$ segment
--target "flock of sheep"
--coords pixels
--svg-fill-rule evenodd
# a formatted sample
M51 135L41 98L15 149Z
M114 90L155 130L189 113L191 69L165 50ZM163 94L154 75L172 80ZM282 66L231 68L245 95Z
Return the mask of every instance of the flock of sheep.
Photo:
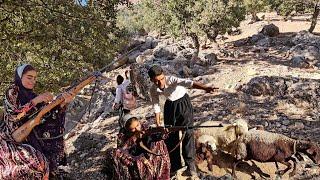
M291 169L292 165L289 161L293 161L293 171L288 175L292 176L295 175L296 171L297 162L303 160L301 153L306 155L316 164L320 164L320 146L313 142L293 139L281 134L268 132L260 128L254 127L256 128L249 129L248 124L245 120L240 119L231 124L225 125L221 127L206 129L198 129L195 133L196 137L197 159L199 162L207 160L207 165L209 170L212 170L213 162L213 154L218 151L222 151L227 153L234 157L232 172L232 174L235 178L235 171L238 163L242 161L254 160L260 162L275 162L277 170L277 174L281 176ZM207 121L198 125L213 125L216 123L212 121ZM277 163L281 163L287 166L285 170L280 170Z

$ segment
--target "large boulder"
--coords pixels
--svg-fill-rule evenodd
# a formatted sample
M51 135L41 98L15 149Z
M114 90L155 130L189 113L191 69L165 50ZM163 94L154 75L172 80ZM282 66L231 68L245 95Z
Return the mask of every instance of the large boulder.
M192 69L192 73L193 77L196 77L204 75L204 74L206 71L204 67L202 66L198 66L200 65L195 64Z
M260 33L261 33L266 36L273 37L277 36L278 34L279 36L280 30L279 32L279 27L277 27L277 26L273 24L268 24L270 25L265 25L261 31Z
M272 39L270 37L266 37L262 39L261 39L258 41L256 43L257 46L266 47L270 47L272 44Z
M136 62L137 57L143 53L138 50L136 51L131 52L128 56L128 59L129 63L133 63Z
M185 66L182 66L179 72L180 75L185 78L193 76L192 75L192 71L188 66L184 65Z
M253 96L273 96L277 95L282 96L286 94L287 88L286 84L284 79L279 77L273 77L263 76L261 77L257 77L250 80L246 85L242 86L241 90L244 92Z
M152 65L144 64L139 64L135 63L130 65L131 72L130 77L132 82L136 88L137 92L139 96L140 97L148 101L152 100L151 99L149 91L151 86L152 86L152 83L149 78L148 74L148 70L151 66Z
M254 44L260 40L265 38L265 35L261 33L257 33L259 34L255 34L250 37L249 38L250 43L253 44Z
M140 50L143 50L141 51L149 49L154 49L158 44L158 40L157 40L151 36L149 36L145 38L145 43L141 46Z
M186 48L181 50L177 53L177 57L183 57L189 60L191 60L192 56L194 55L195 49L190 48Z
M170 60L174 59L177 55L179 51L183 50L185 48L183 48L177 44L170 44L168 45L158 45L154 50L154 55L156 58Z
M193 63L206 67L215 65L217 63L218 59L217 54L215 53L220 53L218 47L217 49L213 48L209 48L211 49L204 49L199 52L198 57L194 56L192 59Z
M273 76L263 76L259 77L256 77L252 79L246 84L241 87L240 90L247 94L254 96L273 96L274 98L278 98L282 100L286 100L291 103L297 104L305 104L309 106L313 111L319 111L320 105L320 80L289 77L289 78Z
M320 36L317 36L307 31L302 31L298 32L295 36L296 37L293 37L291 41L292 41L293 44L297 45L301 44L305 44L306 46L306 44L315 46L319 48L320 48Z
M154 60L153 51L152 49L149 49L145 51L137 57L136 56L135 62L140 63L140 64L152 62Z
M208 53L210 54L205 54L204 57L204 64L207 66L212 66L216 64L218 60L218 56L214 53Z
M241 39L234 41L233 45L236 47L239 47L247 45L250 43L249 38L243 38L245 39Z
M317 46L305 44L301 43L293 47L289 50L289 53L291 57L291 62L294 67L308 68L312 66L317 65L320 60L320 51L318 47Z
M304 68L309 68L311 66L304 56L302 56L296 55L298 56L293 56L290 61L293 67Z
M309 59L312 60L320 60L320 49L316 46L304 44L298 44L290 49L290 54L294 56L301 55L299 56L304 56Z

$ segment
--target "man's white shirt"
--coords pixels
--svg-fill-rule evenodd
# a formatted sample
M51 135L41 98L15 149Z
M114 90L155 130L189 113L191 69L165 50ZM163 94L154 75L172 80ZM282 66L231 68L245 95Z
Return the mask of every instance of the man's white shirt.
M162 90L158 88L155 84L153 84L150 90L151 99L152 99L153 106L155 113L159 113L161 110L160 111L159 96L162 95L166 97L166 99L167 99L171 101L175 101L181 98L187 93L187 89L185 88L191 88L193 85L193 80L178 78L174 76L165 76L166 81L165 84L165 88Z

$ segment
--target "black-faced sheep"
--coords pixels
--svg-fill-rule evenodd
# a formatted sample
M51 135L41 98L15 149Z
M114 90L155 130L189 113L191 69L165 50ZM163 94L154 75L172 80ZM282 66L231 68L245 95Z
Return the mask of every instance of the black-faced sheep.
M255 160L261 162L275 162L278 170L279 175L282 175L291 169L291 165L290 160L293 161L293 170L290 174L292 177L296 172L296 159L293 157L299 155L299 152L307 155L314 163L319 164L320 162L320 149L318 144L307 141L296 140L280 134L268 132L266 131L253 129L248 131L247 133L242 136L232 145L234 149L230 151L238 160L238 162L235 162L232 172L234 176L237 163L243 160ZM278 167L277 162L284 164L288 167L283 170L279 171Z

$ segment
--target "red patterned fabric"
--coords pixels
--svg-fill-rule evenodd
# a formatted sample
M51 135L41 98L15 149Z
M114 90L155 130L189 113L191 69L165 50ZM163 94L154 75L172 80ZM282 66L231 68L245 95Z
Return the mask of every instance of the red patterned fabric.
M150 143L144 142L149 148L152 151L157 154L162 154L158 156L145 152L135 143L133 138L129 138L126 142L122 143L120 148L114 149L110 149L108 152L106 163L107 166L106 169L108 175L108 179L125 180L137 179L150 180L163 180L170 179L170 161L169 156L166 145L163 140L157 140L151 139ZM121 133L119 137L123 137Z
M4 133L0 132L0 180L25 179L31 179L40 180L49 178L49 168L47 160L41 152L36 150L32 146L25 144L18 144L10 140ZM2 129L5 127L3 126L0 128Z
M28 120L27 118L20 118L22 119L17 118L17 114L24 113L25 117L35 111L35 106L31 103L26 103L25 105L21 106L19 102L18 95L19 88L13 84L6 92L4 100L4 106L5 110L4 115L4 120L0 122L0 179L16 179L20 178L25 179L48 179L49 175L49 171L54 173L57 169L57 166L64 160L64 146L63 137L51 140L41 140L44 134L49 134L51 138L60 135L64 130L64 123L65 111L61 109L57 108L46 115L46 122L45 122L34 128L23 143L19 143L15 142L11 135L13 132Z

